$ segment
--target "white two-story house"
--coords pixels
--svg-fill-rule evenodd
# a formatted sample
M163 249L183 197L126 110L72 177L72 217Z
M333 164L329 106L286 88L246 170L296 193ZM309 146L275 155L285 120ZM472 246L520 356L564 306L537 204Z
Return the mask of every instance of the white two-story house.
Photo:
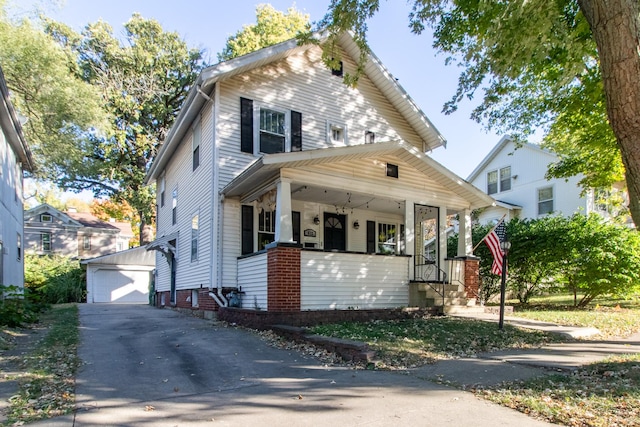
M9 93L3 73L0 68L0 125L1 129L0 136L0 285L23 287L24 280L23 241L24 237L23 226L23 179L24 171L32 171L34 166L32 157L23 133L21 123L18 116L11 103Z
M581 176L575 176L568 178L546 179L545 177L549 164L558 161L558 157L553 153L534 144L526 143L519 146L508 136L504 136L479 164L466 180L496 199L496 205L479 211L478 220L480 224L495 222L504 216L507 221L513 218L528 219L536 219L550 214L570 216L576 213L587 214L594 212L607 217L612 209L606 202L606 196L599 195L596 189L583 190L579 183Z
M410 304L409 282L430 278L443 280L452 263L446 261L446 215L460 214L463 225L458 254L471 256L470 211L493 204L493 199L434 161L427 153L445 144L445 139L376 57L371 54L356 88L343 84L343 72L354 72L360 52L350 35L339 38L342 70L330 70L324 65L318 45L298 45L294 39L205 69L198 78L148 173L147 182L157 184L157 239L146 247L157 252L156 302L161 305L212 310L231 305L262 312L301 312L317 310L348 310L405 307ZM425 254L425 242L437 238L436 250Z

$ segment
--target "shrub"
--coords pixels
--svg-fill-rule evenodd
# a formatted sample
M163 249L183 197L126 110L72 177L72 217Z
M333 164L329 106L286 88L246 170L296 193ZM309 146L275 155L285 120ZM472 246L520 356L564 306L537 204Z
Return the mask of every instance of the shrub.
M23 289L14 285L8 286L0 285L0 325L4 326L15 327L19 326L25 323L34 323L38 318L39 307L31 302L23 293Z
M25 258L25 287L40 297L44 303L53 304L76 302L84 302L86 299L86 285L85 272L81 267L78 260L74 260L70 258L56 255L48 256L27 255Z

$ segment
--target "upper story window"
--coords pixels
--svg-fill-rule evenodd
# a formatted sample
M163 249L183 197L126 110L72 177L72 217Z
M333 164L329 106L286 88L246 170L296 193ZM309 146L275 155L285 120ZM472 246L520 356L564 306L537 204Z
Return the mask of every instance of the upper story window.
M372 131L365 131L365 142L366 144L370 144L375 143L375 133Z
M41 214L40 219L41 222L52 222L52 216L49 214Z
M177 189L174 189L173 193L172 194L172 225L176 225L177 223Z
M347 125L327 121L327 142L331 145L346 145L348 140L347 133Z
M554 210L554 200L553 187L547 187L541 188L537 190L538 210L538 215L551 214Z
M192 170L195 171L199 167L200 161L200 154L201 132L201 128L200 119L198 118L196 123L193 129L192 140L192 166L193 164Z
M280 153L285 151L286 136L285 132L286 124L286 114L283 112L265 108L260 108L259 138L260 142L259 152L268 154L275 153Z
M343 67L344 69L343 62L341 61L339 61L336 68L334 70L332 67L331 72L333 76L335 76L342 77L343 75Z
M84 235L83 238L83 249L86 250L90 250L91 248L91 237L88 235Z
M491 195L500 192L507 191L511 189L511 167L507 166L499 169L500 170L494 170L487 173L487 194Z
M241 112L240 122L241 138L241 151L256 155L298 151L302 151L302 115L298 112L276 108L271 106L263 105L246 98L241 98L240 106Z

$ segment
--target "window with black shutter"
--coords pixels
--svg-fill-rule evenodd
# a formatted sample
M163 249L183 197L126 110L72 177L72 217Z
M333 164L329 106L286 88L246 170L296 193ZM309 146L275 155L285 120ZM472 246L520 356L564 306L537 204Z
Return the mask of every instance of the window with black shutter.
M302 117L301 113L295 111L291 111L291 151L294 152L298 151L302 151Z
M366 239L367 253L376 253L377 239L376 229L376 225L375 221L367 221L367 228Z
M253 206L247 205L242 205L241 216L241 240L242 238L241 247L241 251L242 255L249 254L254 252L254 236L253 222L254 211Z
M241 98L241 151L247 153L254 153L253 134L254 130L253 119L253 101L245 98Z

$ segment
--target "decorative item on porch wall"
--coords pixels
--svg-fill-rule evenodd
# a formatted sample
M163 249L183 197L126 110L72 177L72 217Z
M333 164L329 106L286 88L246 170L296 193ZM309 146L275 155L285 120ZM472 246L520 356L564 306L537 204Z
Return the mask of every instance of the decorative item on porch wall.
M273 189L260 196L257 200L257 205L259 212L265 211L269 212L275 210L276 202L276 189Z

